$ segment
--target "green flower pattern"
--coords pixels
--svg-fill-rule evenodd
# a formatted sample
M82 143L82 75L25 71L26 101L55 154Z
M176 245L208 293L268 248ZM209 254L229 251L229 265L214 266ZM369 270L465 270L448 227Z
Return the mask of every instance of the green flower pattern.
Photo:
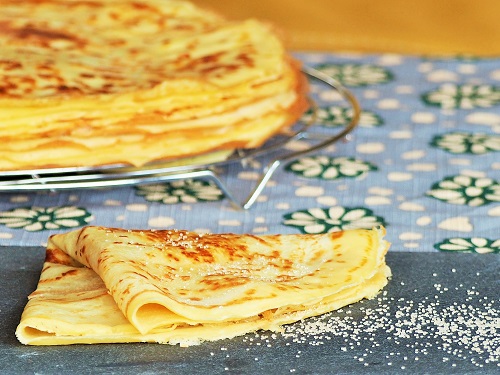
M352 229L370 229L374 227L386 224L383 218L373 214L373 211L367 208L359 207L348 208L348 207L335 206L327 209L315 208L297 211L284 215L284 219L283 224L288 226L295 227L303 233L315 234L332 232L336 231Z
M224 196L223 192L213 183L209 181L187 179L185 180L178 180L171 182L160 184L145 185L136 187L136 194L143 197L150 202L160 202L166 204L191 203L222 200Z
M427 194L432 197L448 203L460 205L467 205L473 207L482 206L492 202L500 202L500 184L494 180L486 177L478 178L465 175L445 177L442 181L435 183Z
M285 169L288 171L307 178L317 178L325 180L332 180L345 177L348 178L352 178L362 176L368 172L377 170L377 167L371 163L357 159L348 157L341 157L333 158L323 155L316 156L304 157L287 165Z
M19 229L24 229L25 231L34 232L46 230L51 230L80 227L85 225L94 219L93 215L83 208L72 206L61 206L59 207L21 207L0 213L0 223L10 228Z
M321 64L315 67L316 69L346 85L352 87L360 87L379 84L387 83L393 80L394 76L392 72L380 66L369 64L364 64L348 63L346 64Z
M482 85L464 84L460 85L456 84L444 84L435 90L423 94L422 97L424 103L430 106L435 106L447 109L464 109L485 108L489 108L500 104L500 87L489 85Z
M481 133L452 132L450 133L435 136L430 144L434 147L439 148L448 152L456 154L473 154L477 155L492 152L500 151L500 136L492 135Z
M351 108L346 108L338 106L324 106L316 109L310 109L303 115L302 120L306 123L308 123L314 119L319 124L326 127L339 127L344 126L350 122L354 113ZM362 110L360 114L359 123L359 127L372 128L380 126L384 124L382 117L371 111Z
M500 239L495 240L491 240L486 238L449 238L441 242L434 245L437 250L445 252L470 252L483 254L490 253L500 253Z

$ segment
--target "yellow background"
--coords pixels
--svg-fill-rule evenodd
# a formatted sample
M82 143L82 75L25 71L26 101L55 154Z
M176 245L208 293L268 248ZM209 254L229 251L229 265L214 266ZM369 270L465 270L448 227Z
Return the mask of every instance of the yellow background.
M270 21L283 31L289 48L296 50L359 51L366 52L389 52L434 55L461 55L500 56L500 0L332 0L193 0L195 4L217 11L228 18L237 20L252 17Z

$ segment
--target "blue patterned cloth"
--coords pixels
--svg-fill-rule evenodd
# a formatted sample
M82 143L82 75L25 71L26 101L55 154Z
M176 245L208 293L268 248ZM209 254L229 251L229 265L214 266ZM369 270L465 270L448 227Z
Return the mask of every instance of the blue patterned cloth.
M297 57L307 65L318 69L339 80L354 93L362 107L360 123L349 142L342 142L289 163L276 171L257 201L248 211L235 210L214 183L200 180L186 180L162 184L110 189L28 193L0 193L0 245L18 246L43 245L50 234L70 230L87 224L129 228L175 228L217 233L224 232L263 234L276 233L311 233L383 225L387 227L387 239L393 244L390 251L443 251L500 252L500 59L435 59L393 55L297 53ZM320 82L311 80L311 92L319 108L314 126L324 134L335 133L352 116L351 111L336 91ZM245 199L267 159L259 159L243 166L236 164L220 171L221 177L237 197ZM289 151L304 149L309 141L301 140L286 146Z

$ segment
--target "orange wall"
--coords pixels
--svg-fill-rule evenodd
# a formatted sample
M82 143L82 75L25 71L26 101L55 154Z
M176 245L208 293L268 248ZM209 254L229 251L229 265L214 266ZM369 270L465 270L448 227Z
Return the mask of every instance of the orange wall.
M500 0L264 0L260 1L244 0L192 0L195 4L215 10L228 18L235 19L254 17L270 21L285 31L289 48L297 50L315 50L412 53L423 54L452 55L460 54L486 56L500 55Z

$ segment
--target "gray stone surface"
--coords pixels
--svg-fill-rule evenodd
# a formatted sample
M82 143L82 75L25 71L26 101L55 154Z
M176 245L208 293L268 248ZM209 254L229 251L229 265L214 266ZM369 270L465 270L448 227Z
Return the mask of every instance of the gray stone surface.
M350 306L339 311L292 325L282 334L271 335L267 332L254 333L239 338L187 348L153 344L80 345L49 347L31 347L20 344L14 334L28 294L35 289L44 257L44 248L0 247L0 366L0 373L5 374L267 374L328 374L355 373L359 374L426 373L432 374L449 373L499 373L499 316L498 301L500 256L493 254L460 254L395 252L389 253L387 258L393 272L393 278L385 291L377 298Z

